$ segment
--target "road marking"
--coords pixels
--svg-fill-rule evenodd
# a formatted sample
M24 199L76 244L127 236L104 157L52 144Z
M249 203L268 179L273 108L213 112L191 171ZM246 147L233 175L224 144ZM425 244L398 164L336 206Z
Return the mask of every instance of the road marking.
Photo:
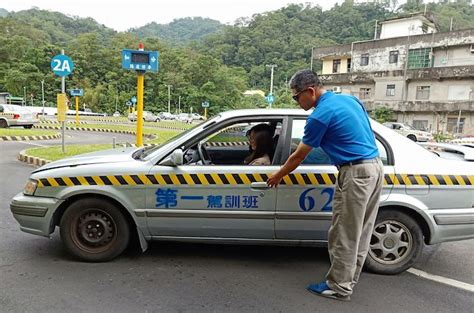
M430 274L426 272L413 268L411 268L406 271L414 275L443 284L451 286L460 289L472 292L474 293L474 285L467 283L448 278L436 275Z
M48 145L44 145L30 142L28 141L18 141L25 144L26 144L42 147L48 147Z

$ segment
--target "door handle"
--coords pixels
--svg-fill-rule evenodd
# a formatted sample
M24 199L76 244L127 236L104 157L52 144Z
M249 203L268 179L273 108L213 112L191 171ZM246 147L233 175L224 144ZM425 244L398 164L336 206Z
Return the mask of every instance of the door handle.
M251 188L254 189L263 190L272 188L265 182L252 182L251 184Z

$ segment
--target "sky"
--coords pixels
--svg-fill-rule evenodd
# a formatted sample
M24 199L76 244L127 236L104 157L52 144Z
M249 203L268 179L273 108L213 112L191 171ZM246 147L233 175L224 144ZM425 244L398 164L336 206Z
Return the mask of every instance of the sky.
M47 10L61 12L68 15L83 17L91 17L100 23L119 31L127 30L132 27L138 27L154 21L160 24L168 23L177 18L201 16L211 18L224 23L233 23L238 17L249 17L256 13L261 13L278 9L285 6L289 3L310 3L314 5L319 5L324 9L330 9L336 2L340 3L344 0L320 0L314 1L294 0L193 0L100 0L0 0L0 7L10 11L18 11L36 7Z

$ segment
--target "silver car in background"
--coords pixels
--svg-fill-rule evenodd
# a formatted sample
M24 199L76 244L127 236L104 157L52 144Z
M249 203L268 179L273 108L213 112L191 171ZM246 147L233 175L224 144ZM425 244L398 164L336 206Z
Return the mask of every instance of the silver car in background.
M29 129L39 122L37 114L33 112L26 107L17 105L4 104L0 104L0 128L5 128L14 126L18 126L23 127Z
M46 165L33 172L23 191L14 197L10 206L13 215L25 232L48 237L59 226L61 237L68 251L81 260L90 261L109 261L121 254L134 237L145 251L150 240L214 243L296 245L325 245L332 216L332 206L337 170L321 149L314 149L296 170L284 178L279 188L269 188L266 183L267 178L280 168L301 141L308 112L300 110L273 109L269 110L245 110L225 112L181 134L160 146L149 148L126 148L92 153L61 160ZM474 238L474 164L443 159L396 132L372 120L373 129L385 173L380 209L372 236L366 267L376 273L397 274L410 267L420 255L424 245ZM243 161L250 151L244 129L265 122L273 131L274 147L270 166L248 166Z

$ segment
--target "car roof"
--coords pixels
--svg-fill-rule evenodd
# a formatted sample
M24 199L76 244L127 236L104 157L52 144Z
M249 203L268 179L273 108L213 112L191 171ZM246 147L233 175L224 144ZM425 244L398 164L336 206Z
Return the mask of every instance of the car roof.
M228 111L220 113L223 118L227 118L245 116L254 116L257 114L260 116L273 116L277 115L288 116L288 115L295 116L308 116L312 111L305 111L301 109L244 109L242 110L236 110Z

